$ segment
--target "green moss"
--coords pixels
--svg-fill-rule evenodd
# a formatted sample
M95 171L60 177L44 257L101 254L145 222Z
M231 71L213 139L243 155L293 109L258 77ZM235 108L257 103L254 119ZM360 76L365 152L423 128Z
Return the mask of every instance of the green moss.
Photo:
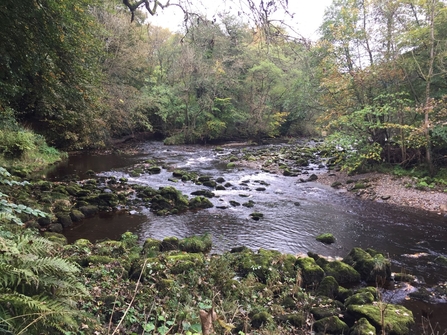
M330 316L317 321L314 324L314 329L318 332L322 332L325 334L335 334L339 335L344 334L349 334L349 328L345 322L341 321L339 317L337 316Z
M320 258L315 262L322 267L325 272L327 276L333 276L338 283L342 285L347 284L354 284L360 282L360 274L351 266L345 263L338 261L333 261L329 262L323 258Z
M369 292L358 292L346 299L345 304L345 306L354 305L358 305L371 304L374 300L374 296Z
M229 162L226 167L229 169L235 168L236 164L233 162Z
M362 318L358 320L357 320L353 327L351 329L350 335L376 335L376 330L374 326L372 326L366 318Z
M159 240L151 238L149 238L145 240L143 247L142 253L146 255L150 255L152 256L156 254L160 251L162 242Z
M203 196L197 196L189 200L189 204L188 205L190 209L201 209L210 208L214 207L210 200Z
M354 269L358 271L360 275L362 280L369 282L375 282L379 278L386 279L390 279L391 275L391 265L389 260L382 255L378 253L373 256L369 253L360 248L353 248L347 256L342 260L347 264L351 265Z
M184 273L190 271L197 271L197 268L202 266L204 262L203 254L199 253L183 253L177 254L170 255L166 257L166 262L167 266L172 274L179 274Z
M303 281L303 285L308 286L315 286L320 283L324 276L324 270L318 265L316 263L314 259L309 257L305 257L303 258L298 258L296 263L299 267L301 269L301 273Z
M375 305L352 305L348 306L348 313L357 319L365 318L379 331L383 328L388 335L406 335L410 333L410 328L414 323L413 315L411 311L400 305L388 304L379 304ZM382 313L384 317L384 322L382 326Z
M179 249L186 252L199 253L197 252L205 253L209 252L211 250L212 246L212 238L210 234L205 234L201 236L194 236L185 238L179 241Z
M323 243L328 244L336 243L335 242L335 237L330 233L323 233L316 237L316 240Z
M333 299L338 295L339 285L333 276L327 276L325 277L324 277L317 289L316 292L317 295L329 297L329 298Z
M160 247L160 251L164 251L162 252L173 250L178 250L179 248L179 239L176 237L168 237L162 240Z
M272 323L273 323L273 318L268 312L264 311L263 311L253 315L251 318L251 324L253 328L258 329L262 327L262 326L266 326Z
M67 239L63 234L52 232L45 232L44 235L44 237L53 242L62 245L66 245L67 243Z
M93 246L93 244L87 239L78 239L72 244L75 246L79 248L90 250Z

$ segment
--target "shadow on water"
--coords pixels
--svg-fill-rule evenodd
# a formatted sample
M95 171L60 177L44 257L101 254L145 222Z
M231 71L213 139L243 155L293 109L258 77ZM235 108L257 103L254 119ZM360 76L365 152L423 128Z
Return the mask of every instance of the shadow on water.
M170 236L185 237L198 234L211 233L213 237L214 252L222 252L234 247L244 245L255 250L260 248L277 250L286 253L297 254L311 251L327 256L344 257L353 247L372 248L390 256L394 271L411 273L421 277L429 286L447 280L447 272L434 261L437 256L447 256L447 225L446 218L433 214L408 208L400 208L383 203L363 201L340 193L331 188L314 183L299 183L297 178L280 176L248 169L226 169L217 156L232 154L233 148L229 148L222 152L213 152L210 147L192 146L164 146L160 143L147 143L143 148L146 154L137 156L104 155L100 156L72 156L65 165L59 166L48 176L54 180L63 179L65 175L76 174L82 177L89 168L105 176L125 177L132 183L150 186L154 188L170 185L175 187L187 195L196 190L205 188L189 182L168 182L174 168L188 170L215 177L223 177L231 185L220 191L213 190L216 196L211 199L215 207L207 210L163 217L158 217L147 210L141 210L140 215L130 215L125 213L109 214L89 219L65 232L70 241L80 238L87 238L93 241L106 238L115 239L127 230L137 233L142 241L149 237L160 239ZM430 309L433 323L439 322L443 330L447 328L447 321L438 315L447 315L447 304L430 305L420 302L405 301L401 302L413 310L417 321ZM122 169L149 158L157 160L165 167L160 174L131 177ZM336 243L328 246L316 241L315 236L330 231L336 238ZM264 213L264 219L255 222L249 217L252 212ZM255 204L253 208L232 205L230 201L242 204L250 200ZM311 173L320 173L324 171L315 170Z

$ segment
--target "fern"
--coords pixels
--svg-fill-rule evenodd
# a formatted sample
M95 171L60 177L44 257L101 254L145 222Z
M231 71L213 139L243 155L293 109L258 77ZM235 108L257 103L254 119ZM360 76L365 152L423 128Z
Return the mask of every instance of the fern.
M76 300L86 294L86 289L79 281L80 266L59 257L54 256L56 250L53 243L41 237L24 234L19 234L6 238L0 235L0 332L35 334L61 332L76 328L77 320L81 313L76 307Z

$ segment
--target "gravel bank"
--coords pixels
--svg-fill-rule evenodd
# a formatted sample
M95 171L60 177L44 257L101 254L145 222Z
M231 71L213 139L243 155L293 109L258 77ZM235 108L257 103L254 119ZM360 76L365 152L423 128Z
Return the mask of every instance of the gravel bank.
M317 182L326 185L335 187L340 191L352 196L356 196L366 200L373 201L385 202L399 206L405 206L435 212L441 215L447 213L447 194L443 190L420 190L409 186L415 183L410 177L399 177L375 172L350 176L342 172L328 171L330 172L319 174Z

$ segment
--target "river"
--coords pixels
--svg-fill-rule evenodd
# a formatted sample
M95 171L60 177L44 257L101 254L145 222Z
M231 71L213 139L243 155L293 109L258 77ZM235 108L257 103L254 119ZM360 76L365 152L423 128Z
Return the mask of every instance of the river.
M48 178L56 180L75 174L84 179L87 170L92 170L102 176L126 177L132 183L150 186L154 188L171 185L188 195L194 191L206 188L189 182L169 182L174 168L192 171L202 175L225 178L226 190L213 191L216 196L210 199L216 207L209 209L177 215L160 217L143 208L133 215L126 213L101 215L84 221L64 232L70 242L80 238L87 238L93 241L106 238L117 239L124 231L131 231L137 234L142 242L149 237L160 239L170 236L185 237L198 234L211 233L213 237L214 252L219 253L243 245L256 250L260 248L277 250L284 253L301 254L311 251L329 257L344 257L353 247L372 248L378 250L391 259L394 271L415 274L428 287L447 281L447 270L433 261L438 256L447 256L447 219L431 213L358 199L342 194L331 188L314 182L300 183L298 177L290 177L244 168L227 169L220 156L235 153L242 149L229 146L222 151L215 151L212 146L165 146L159 142L149 142L138 145L137 155L120 155L116 154L100 155L85 154L73 155L48 173ZM411 309L417 322L427 313L433 326L437 324L440 335L447 329L447 303L426 303L405 299L405 292L399 292L393 299ZM126 172L128 167L148 159L155 159L163 168L160 174L132 177ZM336 237L336 243L327 245L317 242L315 236L329 231ZM323 167L315 165L308 168L313 173L326 173ZM230 202L244 203L250 200L254 202L254 207L234 206ZM249 215L253 212L261 212L265 216L256 222ZM279 149L279 145L270 145L269 150Z

